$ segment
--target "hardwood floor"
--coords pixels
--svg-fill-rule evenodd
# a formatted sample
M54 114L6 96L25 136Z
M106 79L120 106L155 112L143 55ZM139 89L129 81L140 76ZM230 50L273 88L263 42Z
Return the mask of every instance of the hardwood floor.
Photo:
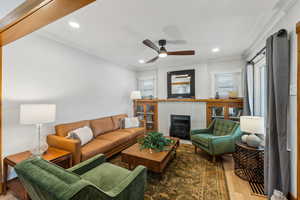
M13 196L10 192L9 190L5 196L1 195L3 196L0 196L0 200L17 200L17 198Z
M231 200L267 200L267 198L254 195L251 194L251 190L250 186L248 182L241 179L237 176L234 173L234 163L233 159L231 155L226 155L222 157L223 161L223 164L229 192Z

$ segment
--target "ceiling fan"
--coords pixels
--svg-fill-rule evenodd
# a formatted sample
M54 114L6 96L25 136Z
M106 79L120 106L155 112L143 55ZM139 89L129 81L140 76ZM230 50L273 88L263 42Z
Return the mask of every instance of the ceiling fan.
M146 62L146 63L150 63L154 62L159 58L167 57L169 55L177 55L181 56L190 55L195 55L195 51L193 50L182 51L178 51L168 52L165 47L165 46L167 43L168 42L164 39L158 41L160 48L150 40L148 39L147 39L143 41L143 44L150 48L154 50L158 53L158 56L157 56Z

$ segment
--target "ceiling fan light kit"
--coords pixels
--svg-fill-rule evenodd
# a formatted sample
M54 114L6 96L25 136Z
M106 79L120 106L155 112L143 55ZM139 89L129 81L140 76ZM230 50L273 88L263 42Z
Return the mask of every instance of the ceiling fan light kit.
M166 51L165 47L162 46L160 49L159 56L161 58L167 57L168 56L167 49Z
M164 39L158 41L160 48L150 40L148 39L147 39L143 41L143 44L152 49L158 53L158 56L157 56L146 62L144 63L151 63L155 62L158 58L163 58L168 56L169 55L177 55L175 56L184 55L195 55L195 51L194 50L182 51L168 52L165 47L165 46L167 43L168 42Z

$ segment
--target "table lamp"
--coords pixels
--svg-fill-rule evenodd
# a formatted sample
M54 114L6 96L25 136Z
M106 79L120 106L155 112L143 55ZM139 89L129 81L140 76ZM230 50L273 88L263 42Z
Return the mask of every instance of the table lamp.
M142 99L141 94L141 92L139 91L132 91L130 97L130 98L133 102L133 114L136 115L136 109L135 111L136 107L136 100L141 99Z
M263 137L265 133L264 120L264 118L263 117L253 116L241 116L240 119L241 131L246 132L244 133L249 133L251 134L247 136L247 135L242 137L242 141L247 143L249 146L256 147L263 146L264 137Z
M131 94L130 98L133 100L141 99L142 97L141 96L141 92L139 91L132 91Z
M26 125L36 125L36 131L38 135L38 143L37 152L33 151L34 156L40 156L44 153L43 152L41 148L41 130L42 124L54 122L55 121L56 109L56 105L52 104L22 104L20 107L20 123Z

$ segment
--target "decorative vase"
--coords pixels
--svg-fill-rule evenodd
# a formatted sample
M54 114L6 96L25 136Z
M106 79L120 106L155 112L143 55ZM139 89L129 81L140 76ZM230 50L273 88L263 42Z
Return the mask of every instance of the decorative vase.
M259 147L262 142L262 139L261 139L257 136L254 134L252 134L247 137L247 142L248 146L254 147L258 148L256 147Z

